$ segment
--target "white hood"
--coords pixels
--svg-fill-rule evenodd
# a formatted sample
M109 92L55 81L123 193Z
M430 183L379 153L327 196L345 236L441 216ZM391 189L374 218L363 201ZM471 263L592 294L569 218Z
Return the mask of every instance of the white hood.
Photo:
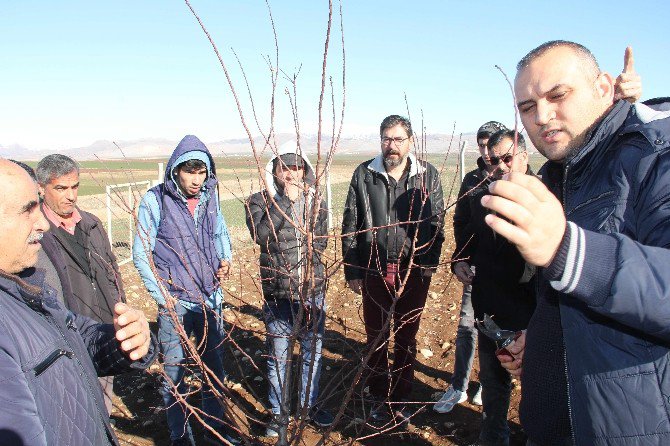
M297 144L295 140L290 140L280 146L277 153L270 159L265 168L265 177L268 191L273 197L277 195L274 172L274 160L279 156L286 154L295 154L299 156L303 159L305 172L304 181L310 186L314 184L315 180L315 174L313 166L307 157L302 151L298 149Z

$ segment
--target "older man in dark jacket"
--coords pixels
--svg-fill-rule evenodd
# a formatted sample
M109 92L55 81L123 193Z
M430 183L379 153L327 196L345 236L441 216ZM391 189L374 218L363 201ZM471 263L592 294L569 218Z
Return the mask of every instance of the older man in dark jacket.
M294 140L283 144L266 166L266 189L251 196L248 201L246 222L252 237L260 248L260 263L261 281L265 303L263 310L267 332L269 400L274 419L267 431L268 436L277 436L279 427L287 422L291 395L300 394L299 407L306 408L311 422L322 427L332 424L333 416L318 404L322 341L325 327L325 267L322 256L327 244L327 210L314 189L315 172L306 155L299 150ZM298 340L301 346L302 362L299 393L291 390L291 373L286 367L293 340ZM291 339L294 332L297 339Z
M43 199L42 209L50 224L50 230L45 236L44 248L45 252L60 273L61 284L65 283L72 293L64 293L65 306L70 310L103 323L113 323L113 309L115 304L126 300L116 258L112 252L108 237L99 218L77 207L79 181L79 167L73 159L61 154L53 154L45 157L37 164L36 173L40 193ZM112 411L113 376L99 379L105 396L105 403L108 413Z
M528 262L543 268L539 278L537 307L525 334L508 348L511 354L499 356L505 367L518 376L523 369L520 419L531 444L624 445L670 445L670 304L670 192L670 104L664 99L650 106L615 100L613 78L601 70L590 50L574 42L551 41L531 51L517 66L515 90L522 122L536 148L550 160L540 172L547 187L534 177L513 173L504 181L495 182L481 202L500 216L487 215L487 224L514 243Z
M61 304L54 288L44 281L44 271L35 268L42 236L49 226L38 205L37 187L25 171L13 163L0 159L0 177L6 193L0 201L0 246L4 247L0 255L0 396L0 445L52 445L93 446L118 444L110 425L96 377L147 367L155 356L155 341L151 337L147 321L142 313L120 303L114 307L114 324L100 324L89 318L70 312Z
M368 384L376 406L372 412L372 418L381 421L388 418L388 406L379 403L391 401L402 402L410 397L416 352L416 336L433 272L438 266L444 236L443 229L444 208L441 182L437 169L429 163L420 160L410 152L414 139L410 121L398 115L390 115L380 125L381 153L375 158L359 165L353 174L346 201L342 224L342 247L345 264L344 271L348 286L355 292L363 294L363 315L370 354ZM388 363L388 343L393 326L395 347L392 369ZM400 403L394 413L400 421L406 421L410 411Z

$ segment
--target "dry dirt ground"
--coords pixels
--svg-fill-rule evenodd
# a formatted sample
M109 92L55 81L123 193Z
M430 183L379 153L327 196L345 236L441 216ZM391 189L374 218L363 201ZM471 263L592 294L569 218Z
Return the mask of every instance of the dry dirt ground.
M418 360L412 406L417 412L406 430L397 430L353 442L353 439L373 435L376 431L360 423L362 408L360 403L361 385L352 383L351 374L359 368L364 339L360 298L345 288L341 270L334 274L330 282L327 296L328 314L325 339L321 393L326 396L324 404L335 413L343 406L344 395L353 385L355 398L344 406L342 419L334 428L327 444L350 444L374 446L391 445L466 445L476 440L480 428L481 408L467 403L458 406L449 414L438 414L432 410L430 402L435 401L446 387L453 368L454 345L462 287L452 277L446 264L434 277L418 337ZM254 278L257 273L257 255L244 229L234 229L235 243L235 276L226 285L226 318L232 327L231 338L245 354L231 343L226 348L226 369L230 375L229 388L245 411L260 419L264 418L267 388L262 376L264 347L262 332L264 328L260 310L262 298ZM114 414L116 430L123 445L166 445L170 442L158 392L159 378L158 366L154 365L149 371L121 376L116 380L115 390L119 398ZM144 309L151 321L156 321L156 306L146 292L133 266L130 262L122 267L125 289L131 303ZM519 384L515 381L509 418L513 445L523 444L524 439L518 421ZM263 428L250 422L250 444L273 444L269 439L261 437ZM309 427L304 431L300 445L315 445L321 437L321 432ZM477 386L477 360L470 392ZM446 244L442 259L450 257L452 247ZM329 244L333 258L337 255L334 242ZM193 421L197 440L202 433ZM254 361L259 364L260 371L253 366Z

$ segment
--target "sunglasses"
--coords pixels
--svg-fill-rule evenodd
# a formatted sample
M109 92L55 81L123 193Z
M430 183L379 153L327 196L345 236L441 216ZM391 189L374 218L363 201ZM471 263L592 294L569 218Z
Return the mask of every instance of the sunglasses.
M493 165L498 165L501 161L507 164L511 162L513 159L513 155L511 154L506 154L500 157L496 156L491 156L490 159L490 163Z

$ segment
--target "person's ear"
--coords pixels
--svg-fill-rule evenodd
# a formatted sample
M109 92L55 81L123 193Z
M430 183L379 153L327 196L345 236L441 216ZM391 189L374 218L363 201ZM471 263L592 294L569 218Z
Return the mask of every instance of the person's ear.
M613 102L614 98L614 80L610 74L603 71L596 79L595 84L596 93L598 97L603 99L609 102Z

